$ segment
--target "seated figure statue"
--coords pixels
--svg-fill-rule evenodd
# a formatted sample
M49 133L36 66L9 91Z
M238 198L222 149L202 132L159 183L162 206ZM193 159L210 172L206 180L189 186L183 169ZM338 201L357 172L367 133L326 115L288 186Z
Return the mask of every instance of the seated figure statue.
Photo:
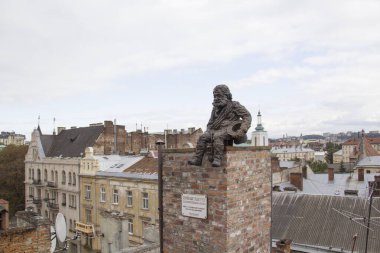
M209 159L213 167L220 167L222 160L224 151L225 141L233 141L237 144L244 142L247 140L246 134L251 125L251 116L248 110L238 102L232 100L232 95L229 90L228 86L222 84L215 87L213 91L214 100L213 101L213 108L210 119L207 125L207 130L202 134L198 140L194 157L188 161L188 164L193 165L200 166L207 148L207 144L211 142L211 155Z

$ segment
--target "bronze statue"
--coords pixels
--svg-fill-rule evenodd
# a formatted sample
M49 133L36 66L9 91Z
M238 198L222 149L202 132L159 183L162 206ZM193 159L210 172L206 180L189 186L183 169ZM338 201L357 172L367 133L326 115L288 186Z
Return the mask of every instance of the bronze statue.
M233 140L237 145L244 142L248 139L246 134L251 125L251 116L247 109L238 102L236 101L232 101L232 95L229 90L228 86L222 84L215 87L213 91L214 100L213 101L213 108L210 119L207 125L207 129L198 140L194 157L188 161L188 164L199 166L202 164L202 160L207 148L207 144L211 143L211 154L209 155L209 159L213 167L220 167L222 161L225 143L226 141L231 145Z

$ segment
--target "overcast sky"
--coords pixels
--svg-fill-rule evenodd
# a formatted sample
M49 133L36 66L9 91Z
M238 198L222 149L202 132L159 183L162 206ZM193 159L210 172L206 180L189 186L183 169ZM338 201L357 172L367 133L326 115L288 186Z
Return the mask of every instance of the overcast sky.
M86 126L93 123L116 119L118 124L125 124L129 132L142 125L151 131L161 131L166 127L179 129L193 126L205 129L212 107L212 90L215 85L225 82L230 88L234 98L247 108L253 116L251 131L255 128L257 111L261 109L263 125L271 138L284 135L316 134L327 132L380 130L380 1L322 0L306 1L258 1L208 1L204 0L180 1L137 0L133 1L69 1L35 1L1 0L0 5L0 130L21 132L29 139L32 131L38 124L38 115L43 133L52 133L56 117L55 127Z

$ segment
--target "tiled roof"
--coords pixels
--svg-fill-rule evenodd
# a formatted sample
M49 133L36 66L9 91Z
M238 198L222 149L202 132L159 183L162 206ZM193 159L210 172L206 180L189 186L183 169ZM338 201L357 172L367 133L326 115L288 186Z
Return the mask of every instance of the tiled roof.
M367 198L320 195L302 195L290 193L273 193L272 200L272 238L277 240L286 238L293 240L294 244L312 245L318 247L329 247L341 249L351 252L353 242L352 239L355 234L358 234L355 248L355 252L364 252L366 236L366 228L363 221L356 223L338 212L349 212L354 214L358 217L366 217L368 213L369 201ZM371 230L369 236L368 253L375 253L379 252L380 246L380 226L371 225ZM380 198L373 198L373 203L372 216L380 217Z
M97 139L103 131L104 127L102 126L94 126L78 128L70 129L61 131L58 135L41 135L41 139L44 150L47 157L56 157L60 156L65 157L80 157L84 152L86 147L92 147L95 143Z
M157 158L149 157L145 157L139 161L131 166L125 170L124 171L124 172L133 173L138 173L153 174L157 174L158 164L158 160Z
M342 145L358 145L360 142L360 138L353 138L355 139L350 139L344 142ZM366 138L370 144L380 144L380 138L378 137L374 138Z

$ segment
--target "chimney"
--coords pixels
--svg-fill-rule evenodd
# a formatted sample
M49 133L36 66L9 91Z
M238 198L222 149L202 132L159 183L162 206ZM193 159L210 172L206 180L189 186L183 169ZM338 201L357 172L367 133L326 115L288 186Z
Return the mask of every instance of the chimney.
M296 187L302 191L303 189L303 178L302 173L298 172L292 172L294 173L290 173L290 183L294 185Z
M181 129L180 133L183 134L185 133L185 130L183 129Z
M334 181L334 168L330 167L328 169L328 181Z
M190 134L191 134L195 131L195 127L192 127L188 128L189 135Z
M358 181L364 181L364 169L363 168L359 168L358 171Z
M58 126L57 131L58 136L62 131L66 129L65 127L59 127Z
M278 157L271 157L271 167L272 173L275 172L279 172L280 170L280 165Z
M281 250L279 251L282 252L287 253L291 253L291 246L292 240L288 239L283 239L281 240L276 242L277 249Z
M307 179L307 167L305 164L302 168L302 174L303 178Z

